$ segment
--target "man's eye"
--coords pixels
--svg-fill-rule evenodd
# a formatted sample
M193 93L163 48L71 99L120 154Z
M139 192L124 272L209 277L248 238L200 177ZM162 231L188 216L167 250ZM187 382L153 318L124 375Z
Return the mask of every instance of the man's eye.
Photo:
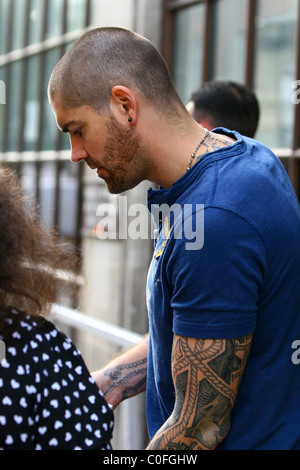
M73 135L77 135L81 136L81 129L79 129L81 128L77 129L73 131Z

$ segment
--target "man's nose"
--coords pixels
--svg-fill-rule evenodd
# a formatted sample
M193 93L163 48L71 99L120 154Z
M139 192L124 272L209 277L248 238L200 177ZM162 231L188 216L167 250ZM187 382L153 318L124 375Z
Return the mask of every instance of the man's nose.
M74 162L78 162L85 159L89 156L87 151L85 149L80 143L70 139L71 147L71 161Z

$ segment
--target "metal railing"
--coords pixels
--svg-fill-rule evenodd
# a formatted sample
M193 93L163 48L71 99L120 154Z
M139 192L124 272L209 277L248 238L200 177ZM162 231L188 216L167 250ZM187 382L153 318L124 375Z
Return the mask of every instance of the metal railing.
M52 309L52 313L55 318L67 325L81 330L90 332L96 335L108 340L117 345L123 347L128 347L140 342L143 338L143 336L126 329L101 320L90 317L78 311L62 305L55 304Z

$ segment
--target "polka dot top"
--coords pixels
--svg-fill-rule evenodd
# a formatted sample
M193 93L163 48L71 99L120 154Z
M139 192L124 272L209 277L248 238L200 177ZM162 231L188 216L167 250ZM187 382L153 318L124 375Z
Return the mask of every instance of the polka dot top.
M0 339L5 343L5 357L0 364L0 449L15 450L76 450L110 450L113 425L113 414L88 371L80 354L71 341L47 319L27 315L13 308L1 307L0 314L9 329Z

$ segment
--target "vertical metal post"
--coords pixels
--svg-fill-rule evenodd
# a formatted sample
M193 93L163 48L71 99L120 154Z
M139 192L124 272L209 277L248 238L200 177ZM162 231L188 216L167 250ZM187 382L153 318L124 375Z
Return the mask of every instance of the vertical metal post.
M246 63L245 78L245 82L249 87L253 88L254 68L254 60L255 38L255 19L257 8L257 0L248 0L248 26L247 31L246 54Z
M26 87L27 79L26 81L27 69L28 62L26 59L22 59L21 64L21 82L20 87L21 87L19 108L20 124L19 129L17 151L22 152L24 145L24 136L25 114ZM22 44L22 47L26 47L28 43L29 35L29 16L30 0L25 0L25 14L23 19L24 27L24 32ZM18 170L20 173L21 167L21 163L19 160L18 165Z
M12 0L9 2L8 23L6 42L6 53L10 52L12 47L13 27L13 21L15 6L15 2L16 1ZM3 153L8 151L8 139L9 131L10 111L10 107L8 102L5 108L4 130L3 135ZM11 65L10 63L5 66L5 77L4 82L5 80L6 88L7 100L9 100L11 85Z
M170 71L172 68L172 11L168 8L172 0L164 0L163 21L163 29L161 49L163 57L167 64Z
M212 34L212 24L213 6L213 2L210 0L205 0L205 13L204 32L204 36L203 59L203 64L202 81L207 81L211 80L212 76L212 56L213 58L212 51L212 40L211 42Z

